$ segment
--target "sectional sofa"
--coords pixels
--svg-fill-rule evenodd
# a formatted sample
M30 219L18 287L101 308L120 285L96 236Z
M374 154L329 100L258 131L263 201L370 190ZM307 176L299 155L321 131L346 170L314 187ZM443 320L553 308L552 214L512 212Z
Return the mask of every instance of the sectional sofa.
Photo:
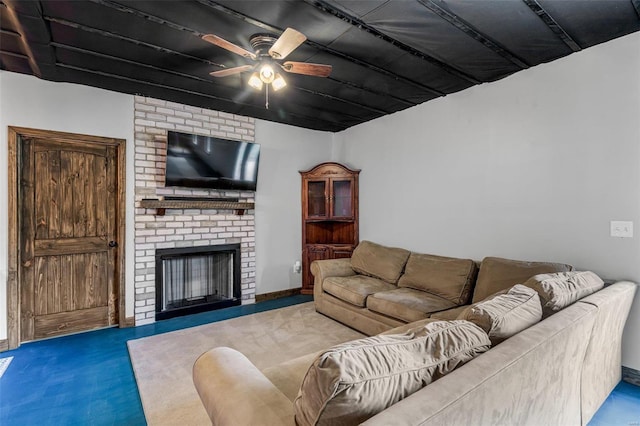
M480 301L494 293L520 283L537 274L571 271L573 266L561 263L520 261L487 256L480 264L472 260L416 253L399 248L387 247L364 240L358 245L351 258L312 262L311 270L315 278L314 287L314 299L316 310L368 335L374 335L404 324L431 317L448 320L455 319L468 304Z
M310 354L260 372L243 354L228 348L217 348L203 354L194 364L193 382L214 425L346 425L350 424L381 425L512 425L586 425L621 377L621 335L636 289L635 283L620 281L607 286L593 273L572 271L570 265L542 262L523 262L489 257L481 262L412 253L367 242L356 250L352 259L317 261L311 266L315 276L314 296L317 310L373 337L329 348L321 354ZM236 409L241 399L243 410Z

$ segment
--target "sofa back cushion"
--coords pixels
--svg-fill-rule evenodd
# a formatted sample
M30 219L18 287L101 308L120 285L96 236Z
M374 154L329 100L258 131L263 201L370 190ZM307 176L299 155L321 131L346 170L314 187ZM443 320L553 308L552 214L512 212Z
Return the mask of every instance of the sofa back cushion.
M294 404L296 424L300 426L319 425L354 425L362 422L415 392L490 348L489 338L483 330L468 321L436 321L411 330L403 334L373 336L336 346L326 351L317 358L308 370Z
M518 284L509 289L495 294L484 300L471 305L459 315L457 319L470 321L482 328L489 336L493 346L542 320L542 308L538 294L534 289Z
M351 259L351 268L358 273L378 278L392 284L397 284L399 278L402 273L410 253L408 250L397 248L383 246L369 241L362 241L356 248L353 253Z
M458 305L463 305L469 302L472 288L477 274L477 267L474 261L469 259L462 259L425 254L411 253L406 264L404 273L398 282L398 287L407 287L431 293L446 299Z
M548 273L572 271L572 266L566 264L546 262L533 262L513 260L495 257L486 257L481 263L472 301L473 303L481 301L493 294L511 287L517 284L522 284L534 275Z
M545 318L554 313L572 304L578 300L591 294L603 288L604 284L603 280L594 273L590 271L572 271L549 274L540 274L532 277L523 284L533 289L539 294L542 304L543 314Z

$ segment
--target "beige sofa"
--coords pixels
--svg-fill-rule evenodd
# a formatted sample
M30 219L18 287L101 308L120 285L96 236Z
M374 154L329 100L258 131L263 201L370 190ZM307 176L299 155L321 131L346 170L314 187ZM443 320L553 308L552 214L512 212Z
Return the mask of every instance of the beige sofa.
M412 394L402 399L365 421L365 425L492 425L496 424L567 425L586 424L621 378L621 340L622 332L637 286L629 282L617 282L575 302L555 313L519 332ZM260 371L243 354L228 348L216 348L203 354L194 365L193 380L206 410L214 425L296 425L294 402L301 386L308 386L310 366L317 366L318 354L312 354ZM391 324L380 320L374 312L350 308L336 311L345 319L366 329L368 320L385 335L398 336L417 325L431 323L435 319L428 318L390 328ZM319 269L347 272L343 261L322 261ZM491 262L491 272L499 276L505 271L504 262ZM322 421L317 424L346 424L338 417ZM524 268L541 266L525 262ZM346 406L347 413L353 408Z
M468 304L477 302L494 293L523 282L537 274L571 271L573 266L560 263L519 261L488 256L479 265L473 260L413 253L403 249L383 246L364 240L355 250L352 258L314 261L311 266L311 271L314 276L314 300L317 311L326 315L368 335L373 335L407 323L430 317L447 320L455 319Z

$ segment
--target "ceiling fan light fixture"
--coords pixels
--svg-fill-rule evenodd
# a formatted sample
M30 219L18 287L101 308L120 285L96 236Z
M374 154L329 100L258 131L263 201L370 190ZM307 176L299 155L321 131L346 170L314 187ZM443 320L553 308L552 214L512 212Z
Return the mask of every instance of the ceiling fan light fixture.
M276 73L273 81L272 84L274 91L277 91L285 87L287 84L285 80L280 73Z
M253 72L248 81L248 85L253 88L257 90L261 90L263 85L263 83L260 77L259 76L258 72Z
M275 77L275 72L272 66L268 64L265 64L261 66L259 74L260 78L261 79L263 83L268 84L272 83L274 81Z

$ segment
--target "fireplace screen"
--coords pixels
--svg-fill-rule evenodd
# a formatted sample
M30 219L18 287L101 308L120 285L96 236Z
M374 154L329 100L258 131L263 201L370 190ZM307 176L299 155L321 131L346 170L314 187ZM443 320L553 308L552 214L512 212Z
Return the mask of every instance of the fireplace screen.
M239 283L239 245L222 245L195 248L158 250L156 254L156 319L162 319L240 304Z

